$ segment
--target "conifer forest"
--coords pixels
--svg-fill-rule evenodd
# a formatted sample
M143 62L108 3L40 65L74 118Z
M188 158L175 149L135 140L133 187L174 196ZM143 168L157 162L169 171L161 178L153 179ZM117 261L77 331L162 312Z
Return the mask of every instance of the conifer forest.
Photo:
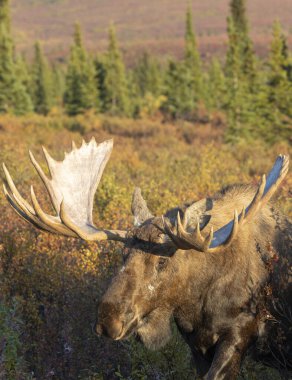
M268 171L278 154L292 154L292 46L286 29L277 18L269 29L267 54L258 54L253 41L247 7L252 0L229 0L224 51L205 57L201 54L200 38L196 31L196 14L192 8L192 1L185 2L184 36L183 53L180 57L162 56L146 48L131 60L125 59L117 26L108 19L107 45L104 49L95 51L87 47L83 24L76 19L67 56L57 60L51 57L41 40L31 41L31 54L26 54L18 48L12 20L10 0L0 0L0 161L5 163L22 195L30 201L30 185L34 184L40 203L46 208L48 198L29 161L28 150L32 150L44 169L41 145L45 146L55 159L61 160L63 152L70 151L72 139L78 146L94 137L98 143L113 137L114 149L99 186L94 202L94 218L96 225L116 229L132 226L131 199L134 186L141 187L148 204L156 215L162 215L167 209L212 195L225 186L236 183L257 183L260 175ZM133 338L123 341L112 341L94 336L91 327L95 320L97 303L121 264L121 244L88 242L41 232L19 218L9 206L1 189L0 201L0 380L43 380L188 379L198 378L191 363L191 353L174 326L172 341L159 351L149 351ZM281 371L254 361L247 354L240 373L240 380L283 380ZM288 174L275 198L275 204L283 213L291 217L292 176ZM1 169L1 184L5 178ZM264 8L258 18L264 17Z

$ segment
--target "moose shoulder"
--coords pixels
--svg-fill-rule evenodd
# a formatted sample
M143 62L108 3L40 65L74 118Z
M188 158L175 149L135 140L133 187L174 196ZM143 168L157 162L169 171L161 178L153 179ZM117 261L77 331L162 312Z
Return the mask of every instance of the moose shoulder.
M170 321L172 317L193 353L198 373L208 379L236 379L244 355L250 347L255 357L282 368L283 374L291 367L291 276L291 223L268 202L281 183L288 171L288 157L279 156L267 177L263 176L258 187L242 185L228 187L211 198L207 198L186 206L168 211L164 216L155 217L149 210L139 188L134 191L132 204L135 226L128 231L105 230L95 227L92 220L93 197L112 149L112 140L98 145L93 139L89 144L83 143L79 150L75 146L62 162L56 162L44 151L52 179L47 178L31 153L32 162L48 191L57 216L50 216L42 210L32 189L32 205L22 199L4 165L8 188L4 187L7 199L18 214L38 228L53 233L90 240L118 240L124 242L124 264L104 295L99 305L95 330L100 335L104 335L116 340L125 339L133 334L148 347L154 349L162 347L171 337Z

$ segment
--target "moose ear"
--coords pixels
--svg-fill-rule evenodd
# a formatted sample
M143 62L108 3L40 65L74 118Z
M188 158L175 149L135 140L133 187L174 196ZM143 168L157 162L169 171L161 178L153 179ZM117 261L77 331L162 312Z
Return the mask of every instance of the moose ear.
M211 216L207 212L213 208L213 203L211 199L207 198L206 198L192 204L186 209L184 214L186 222L187 229L192 230L197 227L196 226L199 221L200 226L200 230L202 230L209 222L211 218Z
M147 220L154 217L151 212L150 212L144 199L141 194L141 189L137 187L136 187L133 193L132 200L131 210L134 217L134 225L138 227L142 224Z

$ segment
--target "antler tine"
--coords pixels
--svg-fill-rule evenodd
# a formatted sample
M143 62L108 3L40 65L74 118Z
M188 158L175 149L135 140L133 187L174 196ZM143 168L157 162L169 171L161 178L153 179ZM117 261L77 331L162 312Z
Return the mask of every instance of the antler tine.
M43 145L42 148L46 161L50 174L52 177L54 174L54 168L56 164L56 162L50 155L47 150Z
M185 215L183 216L183 220L181 220L180 214L178 211L177 216L177 221L176 219L177 225L177 233L179 237L183 236L187 234L186 227L187 229L187 219ZM198 240L202 241L202 236L200 233L200 224L198 221L198 224L196 226L195 239ZM191 235L194 236L194 234ZM198 227L199 224L199 229Z
M234 211L234 216L232 229L231 233L228 238L224 244L225 247L229 245L234 239L237 235L239 228L239 223L237 210Z
M37 227L43 230L53 233L61 233L67 236L78 236L70 230L65 226L61 231L57 223L52 223L54 218L44 213L36 199L33 189L31 190L32 194L32 200L34 208L21 196L16 187L9 172L3 163L3 167L9 188L12 194L9 194L4 184L4 192L6 197L10 204L20 216Z
M31 198L34 208L35 211L40 220L47 226L54 230L55 232L66 236L77 237L77 235L65 225L59 222L57 217L54 217L47 214L43 211L36 197L33 186L31 186Z
M280 155L277 160L273 168L269 174L268 177L267 182L273 181L273 173L274 167L275 167L278 160L280 159L282 164L280 172L274 183L273 183L265 189L264 198L263 202L265 203L269 201L269 200L275 192L278 187L285 177L288 172L289 166L289 156L281 155Z
M198 222L196 226L196 228L193 233L188 233L185 229L182 223L181 218L179 212L177 215L177 236L180 241L184 241L187 245L200 251L204 252L208 249L211 242L213 238L213 226L209 235L205 238L201 235L200 230L200 223Z
M243 223L253 216L258 210L260 207L266 184L266 178L265 174L261 177L261 181L256 193L251 203L247 208L245 212L245 218L243 221Z
M53 195L53 191L52 187L51 182L44 173L42 169L36 160L32 152L30 150L29 152L29 156L32 163L47 190L51 200L53 206L56 212L58 213L58 206L55 200ZM48 154L47 151L46 154Z
M35 211L27 201L21 196L16 187L11 177L9 172L3 163L3 166L8 186L11 194L7 190L5 185L3 185L5 195L8 201L18 214L27 221L31 223L41 229L52 233L56 233L56 231L52 229L42 222L36 215Z
M41 223L38 219L28 212L24 212L23 210L16 201L14 197L9 194L5 185L3 183L3 188L4 194L10 205L19 216L27 222L44 231L55 233L55 231L51 230L46 226Z
M49 186L49 181L45 174L44 173L42 169L36 160L32 152L29 149L29 156L32 163L36 170L43 182L46 187Z
M256 194L251 204L246 210L246 215L243 221L243 223L248 220L252 218L253 215L257 212L259 208L264 206L271 198L283 180L287 173L289 168L289 156L279 155L274 165L267 178L263 174L260 185ZM278 167L280 162L280 168Z
M171 225L169 221L162 216L161 218L162 218L163 229L166 234L168 235L175 245L179 246L180 244L181 246L181 241L175 233L173 233ZM185 249L189 249L189 246L188 248ZM183 247L185 247L184 245Z
M25 209L29 210L30 213L34 214L34 210L33 209L27 201L21 196L16 187L8 170L5 164L3 162L3 168L4 172L7 182L9 188L14 198L15 198L20 201L20 205L21 203Z
M9 203L19 216L36 227L44 231L56 234L61 233L67 236L77 236L73 231L69 230L65 225L63 229L58 228L59 224L52 219L58 219L45 214L42 210L35 196L33 186L31 190L32 196L32 200L34 208L21 196L16 187L8 170L4 163L3 166L8 186L11 193L10 195L4 183L3 186L4 194Z
M178 211L177 216L177 226L176 224L177 233L178 237L180 237L184 235L185 233L184 226L182 225L181 216L180 218L180 214Z
M209 234L206 238L203 245L203 251L206 252L208 251L211 243L213 239L214 232L213 230L213 226L212 226Z
M182 225L184 229L185 231L187 227L187 225L188 219L186 213L186 211L183 216Z
M195 238L198 240L202 240L203 237L202 236L200 230L200 222L198 221L196 226L195 233Z

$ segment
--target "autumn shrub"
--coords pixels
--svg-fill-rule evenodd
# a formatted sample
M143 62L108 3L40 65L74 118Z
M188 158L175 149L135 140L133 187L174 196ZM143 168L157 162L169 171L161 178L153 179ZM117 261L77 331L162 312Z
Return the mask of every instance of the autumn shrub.
M103 119L102 128L107 132L113 135L132 138L136 139L137 138L151 138L157 133L161 126L162 125L158 122L143 119L141 120L137 120L113 118L105 117Z
M11 380L6 373L18 380L29 378L42 379L178 379L188 379L194 376L190 361L190 351L175 330L172 342L159 352L151 352L133 340L122 342L115 342L94 336L92 329L96 315L96 305L121 263L121 244L112 242L90 243L42 233L20 220L8 206L1 192L0 197L1 214L0 247L0 336L7 336L7 345L1 337L0 378ZM27 150L31 148L43 168L47 172L40 147L43 143L55 159L63 159L63 151L69 151L72 138L79 145L84 137L87 142L93 135L98 142L114 137L115 147L96 194L94 209L94 219L97 226L112 228L129 228L132 224L130 206L133 187L140 186L152 212L158 215L177 205L213 194L222 187L235 182L257 183L260 175L270 168L277 154L292 151L286 142L280 142L273 146L267 146L259 141L247 145L243 140L233 147L224 143L220 129L215 126L201 125L189 123L185 125L149 120L136 121L88 114L72 118L57 113L46 117L33 115L26 118L17 118L6 116L0 118L0 160L6 163L21 193L29 200L29 185L33 182L39 201L47 212L53 212L48 206L48 198L29 161ZM278 373L247 360L240 379L278 379ZM277 206L287 214L291 214L291 206L288 199L292 183L290 175L284 182L276 197ZM187 140L184 135L186 129L195 136ZM74 122L83 128L73 128ZM210 136L204 129L210 127Z

